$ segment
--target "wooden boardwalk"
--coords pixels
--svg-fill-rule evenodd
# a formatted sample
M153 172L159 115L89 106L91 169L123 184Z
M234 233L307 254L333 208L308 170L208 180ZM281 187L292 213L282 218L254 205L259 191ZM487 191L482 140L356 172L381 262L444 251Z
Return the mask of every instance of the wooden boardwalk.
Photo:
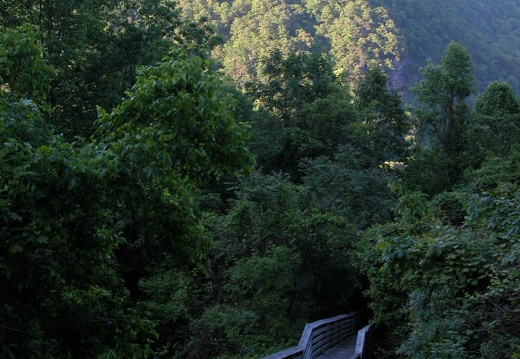
M319 359L353 359L357 358L355 352L357 339L357 335L352 335L342 342L318 356Z
M367 344L367 334L372 325L370 324L363 327L363 313L352 312L354 313L340 315L306 324L298 345L261 358L262 359L281 359L310 358L333 359L359 359L365 355L364 351Z

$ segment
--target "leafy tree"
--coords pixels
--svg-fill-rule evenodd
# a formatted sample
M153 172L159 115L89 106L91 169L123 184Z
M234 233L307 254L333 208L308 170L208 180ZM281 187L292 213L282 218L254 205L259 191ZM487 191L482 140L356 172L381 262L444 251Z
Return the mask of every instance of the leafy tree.
M268 56L271 49L279 49L284 54L300 50L309 50L312 45L312 25L306 26L304 22L297 21L306 17L301 3L297 2L289 3L283 0L271 1L257 1L246 0L232 2L230 6L222 6L221 17L228 19L229 30L225 36L226 40L222 47L214 52L215 57L223 63L225 71L240 88L248 82L264 78L260 61L264 57Z
M505 83L493 82L488 88L476 101L474 106L475 112L474 119L466 131L465 136L466 147L464 156L468 166L478 168L487 156L504 156L511 152L517 145L516 139L520 134L520 107L514 94L511 87Z
M329 0L325 1L309 0L275 2L243 0L227 1L206 0L178 1L185 20L197 21L204 16L225 42L214 50L213 56L226 66L224 71L242 87L246 81L263 78L260 67L259 59L268 54L269 49L280 48L284 54L301 50L308 50L329 53L333 56L335 73L358 79L366 69L365 65L376 63L385 68L384 72L392 76L392 87L403 87L406 98L410 98L407 89L416 81L420 67L429 58L436 59L441 58L447 43L455 39L468 49L477 65L475 71L479 89L483 91L492 80L508 81L515 91L519 90L518 70L520 62L516 44L520 30L518 26L520 6L513 1L505 0L496 1L492 8L486 0L476 0L470 5L464 1L440 0L434 3L414 0Z
M286 56L275 50L268 58L264 59L265 73L268 79L268 83L251 83L247 85L247 92L261 108L252 125L258 136L253 136L253 148L259 148L258 164L266 171L281 170L290 174L296 182L300 179L301 173L299 166L304 158L314 158L324 155L331 156L341 144L348 141L347 125L355 120L355 113L347 90L338 84L330 63L325 56L307 52L293 53ZM266 150L266 143L270 144Z
M234 122L231 101L217 75L211 72L211 63L182 51L174 52L159 65L143 69L127 99L111 113L101 111L98 138L89 144L68 143L50 130L35 102L29 99L19 99L18 89L25 96L43 94L49 71L44 62L31 52L42 53L28 34L27 51L21 51L15 42L6 41L2 51L25 59L23 73L36 74L34 80L43 80L12 87L9 75L18 64L2 61L0 77L9 81L2 85L0 137L4 145L0 151L1 231L6 240L1 243L0 279L3 290L0 294L0 332L2 356L36 358L65 357L143 357L151 353L150 344L156 337L152 323L132 300L143 295L137 288L137 280L145 274L150 277L172 268L191 267L199 263L209 243L209 238L200 221L194 206L195 187L207 179L248 166L252 158L245 148L246 128ZM2 38L25 36L19 29Z
M196 188L241 169L245 169L252 164L252 157L246 148L247 128L242 124L235 122L232 97L226 91L218 74L212 72L213 64L210 60L194 56L183 50L174 50L158 65L141 69L132 92L112 113L104 113L99 122L101 126L101 144L106 148L124 176L135 179L134 187L126 189L121 200L120 209L114 213L127 236L126 245L120 247L119 256L125 281L133 296L141 300L146 308L153 310L153 317L158 324L159 333L162 337L155 348L161 352L172 354L169 347L176 343L171 337L185 334L181 330L172 332L170 324L182 316L182 307L192 307L188 304L173 304L168 293L165 298L151 291L155 288L175 288L182 284L179 290L188 291L191 285L183 280L183 271L191 271L202 259L210 245L210 235L204 228L197 205L199 194Z
M466 49L460 43L450 42L440 65L435 65L430 60L420 73L425 78L410 90L417 95L418 100L428 106L418 116L419 126L424 126L449 153L453 153L461 148L460 136L465 127L467 120L467 107L464 101L475 92L475 85L473 71L474 66Z
M2 356L9 357L45 358L67 356L91 358L109 351L121 356L140 357L149 351L141 340L154 338L151 324L131 306L126 290L120 282L114 252L124 238L105 213L117 187L104 176L97 176L104 168L105 163L92 164L92 153L76 149L48 131L36 109L26 103L19 103L9 109L11 121L2 123L2 186L2 236L8 239L2 243L1 287L1 309ZM4 107L2 119L6 113Z
M2 288L0 295L0 352L2 357L10 358L93 357L109 353L130 357L141 357L149 351L141 340L153 338L153 328L147 320L130 306L127 294L117 275L114 251L124 238L106 215L107 203L111 198L114 183L99 175L105 164L95 160L92 153L67 143L48 128L42 110L47 108L44 99L52 72L41 56L43 52L36 39L37 34L29 26L2 32L2 51L5 55L0 70L0 77L5 81L0 92L0 138L4 146L0 149L1 215L0 230L4 239L1 244L0 284Z
M437 148L416 146L410 149L409 153L410 157L406 162L406 166L402 174L407 186L414 191L420 191L432 197L446 190L448 190L454 185L453 181L453 168L465 164L461 163L457 164L455 159L447 154L443 148Z
M210 29L202 24L186 23L181 22L175 4L168 0L157 0L142 2L121 0L109 2L94 0L80 2L41 0L43 1L4 2L0 10L0 22L3 28L11 28L24 24L36 26L40 29L40 40L45 48L47 61L56 70L48 94L48 101L55 112L50 119L57 129L70 139L79 136L87 137L92 135L97 114L97 105L110 110L118 104L126 91L134 84L139 66L153 64L166 55L173 43L188 48L194 53L200 55L207 52L214 43L214 38Z
M508 81L515 91L519 91L518 80L516 75L519 64L519 53L515 47L510 45L515 42L520 30L517 26L520 10L519 4L508 0L495 2L493 8L484 0L477 0L470 3L463 1L440 0L435 2L408 0L370 0L370 4L374 7L379 6L384 7L400 32L402 42L406 45L401 57L403 67L398 73L406 88L415 82L420 68L428 58L435 59L441 58L447 43L454 40L462 44L467 48L476 64L475 73L479 90L484 91L488 84L495 80Z
M1 73L0 82L1 89L3 97L10 97L14 99L21 98L28 98L43 104L49 89L52 76L54 73L47 61L43 59L43 52L41 46L38 42L41 34L35 27L26 25L15 28L4 30L0 32L0 75Z
M243 124L234 122L232 98L223 89L223 84L218 75L211 70L212 61L188 54L186 50L174 50L161 63L140 69L136 84L125 100L111 113L103 113L99 121L104 141L115 144L117 140L128 140L125 136L130 134L139 138L149 139L148 147L156 145L165 147L153 152L145 146L144 150L163 156L163 150L167 150L171 161L167 169L190 176L195 180L202 176L218 176L222 173L248 164L251 159L245 148L247 132ZM143 163L158 164L143 158ZM163 131L154 131L159 126ZM156 143L153 139L161 140Z
M402 106L400 97L396 91L389 90L388 85L388 79L379 67L369 67L357 85L355 92L356 96L355 103L358 110L363 118L362 122L366 130L368 137L365 143L366 151L374 151L373 156L379 164L385 161L399 161L403 159L406 153L407 145L405 139L410 127L409 120Z
M495 81L489 85L485 92L475 101L474 109L477 114L487 116L497 116L495 117L518 114L520 111L520 105L514 94L513 89L506 83Z
M389 328L394 341L389 345L400 355L416 358L441 357L450 358L513 357L518 353L519 335L518 325L509 321L517 319L518 296L515 290L518 279L516 267L518 232L518 167L513 164L518 155L517 151L504 158L489 158L481 169L468 174L467 190L463 192L444 193L428 203L424 196L406 194L400 198L407 212L400 211L398 222L369 230L359 247L364 270L372 281L369 293L377 322ZM461 213L465 216L461 226ZM409 202L414 198L422 201ZM408 215L412 208L417 209Z
M235 346L245 345L244 350L253 350L252 354L264 350L259 345L273 344L270 338L288 339L299 335L303 321L328 315L344 310L353 302L353 295L357 284L349 252L354 227L344 217L326 210L316 210L309 193L313 189L291 183L286 176L256 174L243 183L232 208L224 220L227 225L217 238L220 247L228 250L220 254L230 263L224 274L226 279L221 296L226 299L218 305L220 313L230 313L234 311L251 314L252 319L236 329L245 330L244 325L251 326L244 343L241 336L231 338Z
M437 154L437 158L442 158L441 171L429 171L428 176L435 178L440 175L446 178L445 182L449 187L460 180L464 167L464 161L461 155L464 149L464 135L471 118L470 109L464 101L475 91L475 85L473 73L473 64L467 51L460 43L450 42L440 65L435 65L430 60L421 71L424 79L414 86L411 90L425 106L419 108L416 116L417 120L419 143L427 143L434 148L431 152ZM422 170L414 169L415 164L411 161L409 174L422 172ZM419 183L413 175L408 177L410 183ZM432 191L442 191L448 188L437 188Z
M319 211L330 212L343 217L359 229L365 229L379 223L385 223L392 219L391 209L395 204L395 197L388 188L389 176L379 168L367 168L357 154L349 146L338 150L339 151L333 158L321 157L311 160L306 160L301 166L305 174L303 178L305 185L309 187L312 197L312 205Z
M135 178L137 189L127 189L120 219L129 236L129 247L123 256L129 269L128 277L135 294L139 278L145 275L156 265L167 268L173 264L183 262L192 266L194 259L201 258L209 242L194 211L195 187L222 175L250 165L252 159L245 147L247 133L244 126L234 121L231 98L222 89L222 83L217 74L211 72L211 62L195 56L191 56L184 50L172 50L169 56L156 66L143 68L140 72L133 90L123 102L112 113L103 113L99 121L102 143L119 174ZM143 192L150 200L143 203ZM150 223L146 227L141 223Z
M333 86L336 80L332 72L332 65L324 55L307 52L297 52L284 56L280 50L276 49L271 52L269 56L262 59L264 73L267 79L266 83L248 83L246 87L247 92L254 96L257 102L283 122L289 124L293 122L298 122L303 114L300 107L305 104L309 104L318 99L325 97L333 91Z
M179 3L184 16L192 21L204 17L216 28L224 43L213 51L212 55L223 64L224 70L241 89L248 82L259 80L263 82L266 78L262 70L261 58L268 56L270 49L278 49L285 55L298 51L309 51L332 54L335 71L343 78L347 75L351 78L357 78L367 63L374 62L382 65L387 69L392 68L394 62L398 60L401 52L401 44L396 27L383 6L375 8L365 0L353 1L326 1L321 3L310 1L278 1L274 2L245 0L229 2L221 2L202 0Z
M303 196L302 189L281 176L265 176L255 173L242 184L229 214L207 213L207 221L215 236L211 250L205 260L208 277L192 272L183 276L192 278L186 287L189 291L190 300L186 305L188 311L170 321L164 321L167 328L185 327L184 338L165 337L164 342L165 356L201 358L205 357L250 356L266 354L298 337L311 308L307 303L315 303L314 293L308 291L320 273L316 271L317 260L324 266L347 268L349 263L338 258L333 261L333 250L326 244L338 240L337 246L346 245L346 241L339 238L327 239L327 235L339 235L345 227L341 221L313 221L314 241L309 240L302 234L313 220L302 216L302 207L299 203ZM316 305L314 310L333 310L329 305ZM177 306L168 295L163 301L173 308ZM348 300L348 294L337 292L328 296L341 295L343 300ZM164 316L162 309L155 306L158 315ZM149 302L158 302L154 295ZM170 281L172 287L179 282ZM305 246L307 255L302 256ZM334 306L341 305L334 300ZM168 281L161 285L166 288Z
M356 159L347 152L333 161L323 158L310 161L305 166L301 184L294 184L286 174L265 175L256 172L250 177L239 182L227 212L209 211L204 215L215 238L209 253L205 259L207 278L196 271L183 274L176 274L162 283L142 281L147 290L155 288L153 300L147 301L158 315L169 319L162 322L171 334L164 339L165 356L202 358L207 357L253 357L275 351L291 345L299 337L304 322L363 307L358 290L360 283L353 267L352 249L356 227L362 228L388 220L394 199L388 188L385 173L360 169ZM174 338L175 328L184 328L185 338ZM178 307L164 291L169 289L179 300Z
M103 29L108 21L103 10L103 2L96 0L90 0L81 4L67 1L44 1L38 2L26 1L18 3L12 2L6 3L0 15L4 27L10 27L28 24L38 27L41 31L40 39L47 52L47 58L50 65L55 69L56 73L52 80L52 85L49 89L48 100L54 111L53 122L65 133L81 134L85 132L86 128L90 128L96 116L96 102L105 105L103 97L103 84L99 80L107 75L105 59L102 55L107 54L104 50L109 41L109 36ZM19 15L15 17L9 14L13 11ZM105 93L110 100L111 95Z

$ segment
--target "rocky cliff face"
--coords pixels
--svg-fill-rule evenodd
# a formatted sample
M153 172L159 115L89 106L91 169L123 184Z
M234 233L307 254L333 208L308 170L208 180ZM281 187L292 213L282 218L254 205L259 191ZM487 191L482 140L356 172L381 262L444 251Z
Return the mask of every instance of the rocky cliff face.
M406 82L407 74L407 68L412 62L408 59L402 59L394 64L394 70L388 74L390 88L401 92L412 84Z

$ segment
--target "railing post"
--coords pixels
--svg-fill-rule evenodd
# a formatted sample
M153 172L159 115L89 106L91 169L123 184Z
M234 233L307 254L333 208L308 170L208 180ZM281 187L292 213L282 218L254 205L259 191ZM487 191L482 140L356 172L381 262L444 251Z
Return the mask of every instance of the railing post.
M369 343L369 339L370 335L369 332L373 324L369 324L358 331L355 353L359 358L363 358L367 355L365 353L366 351L367 346Z
M304 354L303 355L303 359L311 359L312 356L313 342L314 341L310 340L305 348Z

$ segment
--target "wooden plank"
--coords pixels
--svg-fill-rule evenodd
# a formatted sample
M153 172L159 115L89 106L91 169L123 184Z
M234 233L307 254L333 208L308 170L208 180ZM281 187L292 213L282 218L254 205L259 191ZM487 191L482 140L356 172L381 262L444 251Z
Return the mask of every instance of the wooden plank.
M311 335L312 348L308 351L310 356L318 355L323 352L333 347L352 334L354 318L350 316L331 323L323 324L319 328L315 329Z
M342 342L338 345L326 351L316 358L323 359L352 359L360 357L355 353L356 344L357 340L357 335L353 335L346 340Z

